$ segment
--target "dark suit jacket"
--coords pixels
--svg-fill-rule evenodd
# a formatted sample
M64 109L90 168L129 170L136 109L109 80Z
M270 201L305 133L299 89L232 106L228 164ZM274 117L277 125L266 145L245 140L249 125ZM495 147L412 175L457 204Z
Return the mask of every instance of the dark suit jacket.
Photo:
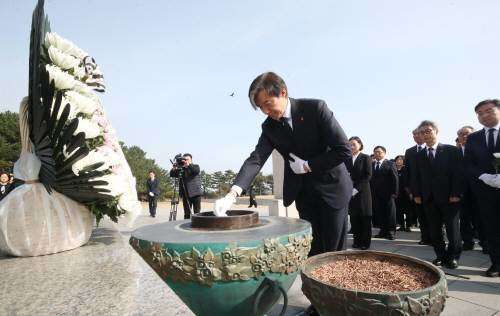
M349 169L354 188L359 191L353 198L352 196L349 206L349 214L355 216L372 216L372 198L371 194L370 181L372 174L371 158L367 154L360 153L356 159L353 166Z
M284 159L284 181L283 185L284 205L288 206L293 202L302 186L305 177L310 177L313 187L330 206L337 209L346 208L352 194L352 183L344 163L352 159L350 145L343 130L324 101L315 99L290 99L293 129L292 133L279 122L268 117L262 124L262 131L255 149L245 161L236 178L234 184L246 190L260 170L274 149L278 151ZM304 175L297 175L291 169L288 162L290 152L307 161L312 171Z
M439 143L436 149L435 157L432 163L428 156L427 150L423 150L417 154L415 171L412 176L412 190L415 197L421 197L423 202L428 201L432 196L435 202L441 204L449 203L449 197L462 197L464 186L463 167L461 161L460 154L457 147L450 145Z
M157 197L158 197L160 192L159 189L159 182L157 178L153 179L155 180L148 179L147 182L148 193L151 192L153 192L156 198Z
M180 196L184 196L184 190L187 190L187 197L191 198L198 196L202 194L201 183L200 169L199 165L195 164L191 164L187 167L183 168L183 174L182 179L184 185L179 187L179 192ZM171 177L178 177L178 170L173 169L169 172Z
M380 199L385 199L389 200L392 196L398 194L399 184L399 179L397 171L395 165L392 161L385 159L381 165L378 172L375 171L375 162L372 163L372 170L373 174L370 183L373 196Z
M487 185L482 181L477 178L484 173L491 174L495 174L494 164L493 166L494 159L493 155L487 150L485 131L484 129L472 133L468 136L465 148L464 162L466 175L471 184L473 192L477 195L482 196L490 194L497 190ZM500 137L498 137L496 143L495 152L500 152Z
M412 170L416 166L417 146L419 145L414 145L413 147L409 148L405 151L405 168L403 173L401 179L403 182L401 185L408 190L409 190L409 192L413 194L413 192L411 192L411 175L413 171Z
M0 202L11 190L12 192L13 186L13 185L9 183L8 182L5 186L5 190L3 194L2 193L0 189ZM2 186L1 184L0 187Z

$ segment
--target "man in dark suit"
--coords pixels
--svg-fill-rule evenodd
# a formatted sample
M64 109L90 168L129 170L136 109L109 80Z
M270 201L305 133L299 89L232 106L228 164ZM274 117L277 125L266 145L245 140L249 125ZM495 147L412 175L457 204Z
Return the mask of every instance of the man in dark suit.
M439 143L437 139L438 129L434 122L426 120L419 125L419 129L427 148L418 153L416 159L416 167L413 171L412 180L412 188L416 204L423 204L428 220L433 247L437 257L433 262L436 266L444 265L452 269L457 268L461 250L461 239L459 225L459 216L460 198L463 193L464 184L463 171L458 149L454 146ZM443 223L445 226L448 243L447 251L442 230Z
M373 218L374 226L378 225L380 229L379 233L374 237L379 238L385 238L391 240L395 240L396 222L396 217L395 198L397 197L399 181L397 171L395 165L392 161L385 159L386 151L385 147L381 146L376 146L373 152L375 160L372 164L372 176L370 182L372 192L373 208Z
M415 204L413 197L414 193L411 189L411 179L412 169L414 169L416 165L416 157L418 152L425 149L425 144L417 128L412 131L414 142L415 140L416 145L409 148L405 151L405 171L403 174L402 178L404 182L403 185L406 189L410 196L412 205L420 226L421 238L419 242L420 245L431 245L431 239L429 231L429 226L427 218L425 214L424 209L422 204Z
M174 167L170 172L170 177L179 177L181 174L181 181L179 181L179 196L182 197L184 213L184 219L189 219L191 216L191 210L192 208L194 213L199 213L201 209L201 198L202 192L201 185L200 166L192 163L192 154L187 153L182 156L182 166Z
M474 237L475 235L479 235L480 244L483 249L483 252L487 253L486 241L483 230L481 229L482 225L480 225L480 216L475 196L472 191L470 181L466 180L464 191L461 201L460 216L460 230L463 242L463 250L472 250L475 244ZM459 152L462 159L462 163L464 163L465 145L469 135L474 132L474 128L471 126L464 126L457 131L457 147L459 148Z
M500 142L499 138L500 120L500 101L495 99L480 102L475 108L478 119L484 128L469 135L465 147L465 157L464 155L466 173L468 178L471 183L471 188L477 199L479 208L488 246L488 250L492 264L485 274L490 277L499 277L500 271L500 175L496 174L494 166L494 153L500 153Z
M275 73L269 72L260 75L252 83L249 90L249 98L254 109L259 109L269 117L262 123L262 132L255 149L245 161L236 178L229 194L216 202L216 211L220 213L230 207L242 190L247 189L275 148L286 161L284 168L284 181L283 185L284 205L288 206L295 200L299 216L312 224L313 240L310 255L346 249L347 208L352 192L352 182L347 171L345 163L349 163L352 156L349 142L343 130L324 101L315 99L289 99L285 81Z
M260 75L252 82L249 91L249 99L254 109L259 109L269 117L262 123L262 131L254 151L250 155L243 164L230 191L224 198L217 201L215 207L216 214L223 214L235 201L236 196L240 195L243 190L247 189L273 151L277 150L285 160L283 189L284 205L289 206L294 200L300 218L309 221L312 227L313 238L310 255L331 251L345 250L347 237L347 208L353 189L352 183L345 164L350 162L352 156L349 142L343 130L324 101L315 99L297 99L289 98L288 91L284 80L275 73L268 72ZM314 308L310 306L305 315L318 315Z
M159 183L158 179L156 179L154 171L150 171L149 174L149 178L146 183L148 191L148 197L150 216L155 218L156 214L157 204L157 200L159 196L160 191L159 190Z

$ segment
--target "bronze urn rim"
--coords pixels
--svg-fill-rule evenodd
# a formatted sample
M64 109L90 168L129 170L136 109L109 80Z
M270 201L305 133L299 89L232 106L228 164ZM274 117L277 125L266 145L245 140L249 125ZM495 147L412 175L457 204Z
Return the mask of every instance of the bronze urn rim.
M258 212L249 210L229 210L226 212L227 216L215 216L214 212L210 211L193 214L191 217L191 229L212 230L233 230L251 228L260 225Z

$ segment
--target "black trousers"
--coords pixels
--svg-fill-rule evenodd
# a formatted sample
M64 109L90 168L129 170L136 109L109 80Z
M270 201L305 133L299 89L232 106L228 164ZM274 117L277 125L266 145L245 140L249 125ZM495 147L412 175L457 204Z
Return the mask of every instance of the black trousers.
M408 228L412 225L413 221L412 213L410 209L411 208L410 201L408 197L409 196L404 196L405 192L400 192L398 198L395 199L397 224L399 224L401 228L406 229L404 228Z
M417 204L413 202L413 203L416 215L419 223L419 227L421 232L421 240L424 241L431 241L431 238L429 225L427 217L424 206L423 204Z
M194 213L199 213L201 208L201 195L193 197L187 197L183 196L182 198L183 202L184 215L184 219L189 219L191 216L191 209L192 207Z
M365 247L369 248L371 244L372 227L371 220L372 220L371 216L352 216L351 214L350 219L354 242L352 243L360 247Z
M485 232L490 258L492 263L500 267L500 228L499 230L500 222L500 188L492 191L486 196L478 196L477 200L479 205L481 218L483 223L483 227Z
M459 211L460 203L448 203L442 204L436 203L432 197L430 199L424 202L424 208L427 216L433 248L436 254L437 258L444 260L459 259L462 248L462 245L459 226ZM448 247L446 250L446 245L443 234L442 225L444 224L448 241Z
M156 215L157 203L157 196L152 197L148 195L149 209L150 214L151 216L155 216Z
M394 234L396 227L396 212L394 198L390 197L389 198L385 197L375 196L373 198L373 213L377 212L379 214L380 218L379 217L380 233L381 235L390 234L388 233Z
M250 198L249 200L249 204L248 208L251 208L253 205L256 209L258 205L257 206L257 202L255 198Z
M305 182L295 201L300 218L311 222L313 239L309 256L320 254L325 252L345 250L347 243L347 237L348 205L341 209L336 209L328 205L322 198L320 194L312 189L312 185L308 185Z
M479 206L476 198L472 192L469 190L464 193L463 198L461 202L460 217L460 230L464 244L473 244L475 235L478 235L479 240L481 245L485 245L486 239L483 224L481 220L481 213L479 210Z

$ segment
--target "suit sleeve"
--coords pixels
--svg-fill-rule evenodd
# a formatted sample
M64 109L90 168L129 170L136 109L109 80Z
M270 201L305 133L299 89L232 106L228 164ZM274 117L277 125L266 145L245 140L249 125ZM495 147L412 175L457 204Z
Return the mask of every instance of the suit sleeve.
M372 176L372 168L370 160L367 156L363 160L363 164L361 165L362 169L360 175L359 182L358 180L354 187L357 191L361 192L362 190L362 184L366 183L370 183L369 182Z
M413 161L414 164L411 166L410 173L411 171L410 178L411 190L414 197L422 197L420 186L419 167L420 153L418 153L415 157Z
M405 155L405 164L402 175L401 180L403 182L402 185L406 190L410 190L410 179L411 165L409 157L409 150L406 150Z
M477 159L474 152L471 147L473 142L476 141L476 138L472 137L471 138L472 134L467 140L466 145L465 143L464 158L464 169L466 175L468 179L473 180L477 180L482 173L480 168L478 167L476 163Z
M393 185L392 190L392 194L394 195L398 195L399 189L399 179L397 170L395 165L396 164L391 162L391 169L390 167L391 173L392 183Z
M350 159L352 160L352 154L349 142L342 128L335 118L331 110L329 109L324 101L320 101L318 108L318 122L321 136L322 136L329 147L331 149L309 160L308 163L313 173L322 173L344 163L348 164Z
M462 197L465 187L465 183L463 163L459 150L459 148L451 147L451 159L452 169L451 167L452 173L452 185L451 196L456 197Z
M246 191L256 176L264 165L268 158L271 154L274 148L273 146L265 134L262 132L260 136L257 144L254 150L250 155L245 161L239 171L237 175L233 184L238 186Z

